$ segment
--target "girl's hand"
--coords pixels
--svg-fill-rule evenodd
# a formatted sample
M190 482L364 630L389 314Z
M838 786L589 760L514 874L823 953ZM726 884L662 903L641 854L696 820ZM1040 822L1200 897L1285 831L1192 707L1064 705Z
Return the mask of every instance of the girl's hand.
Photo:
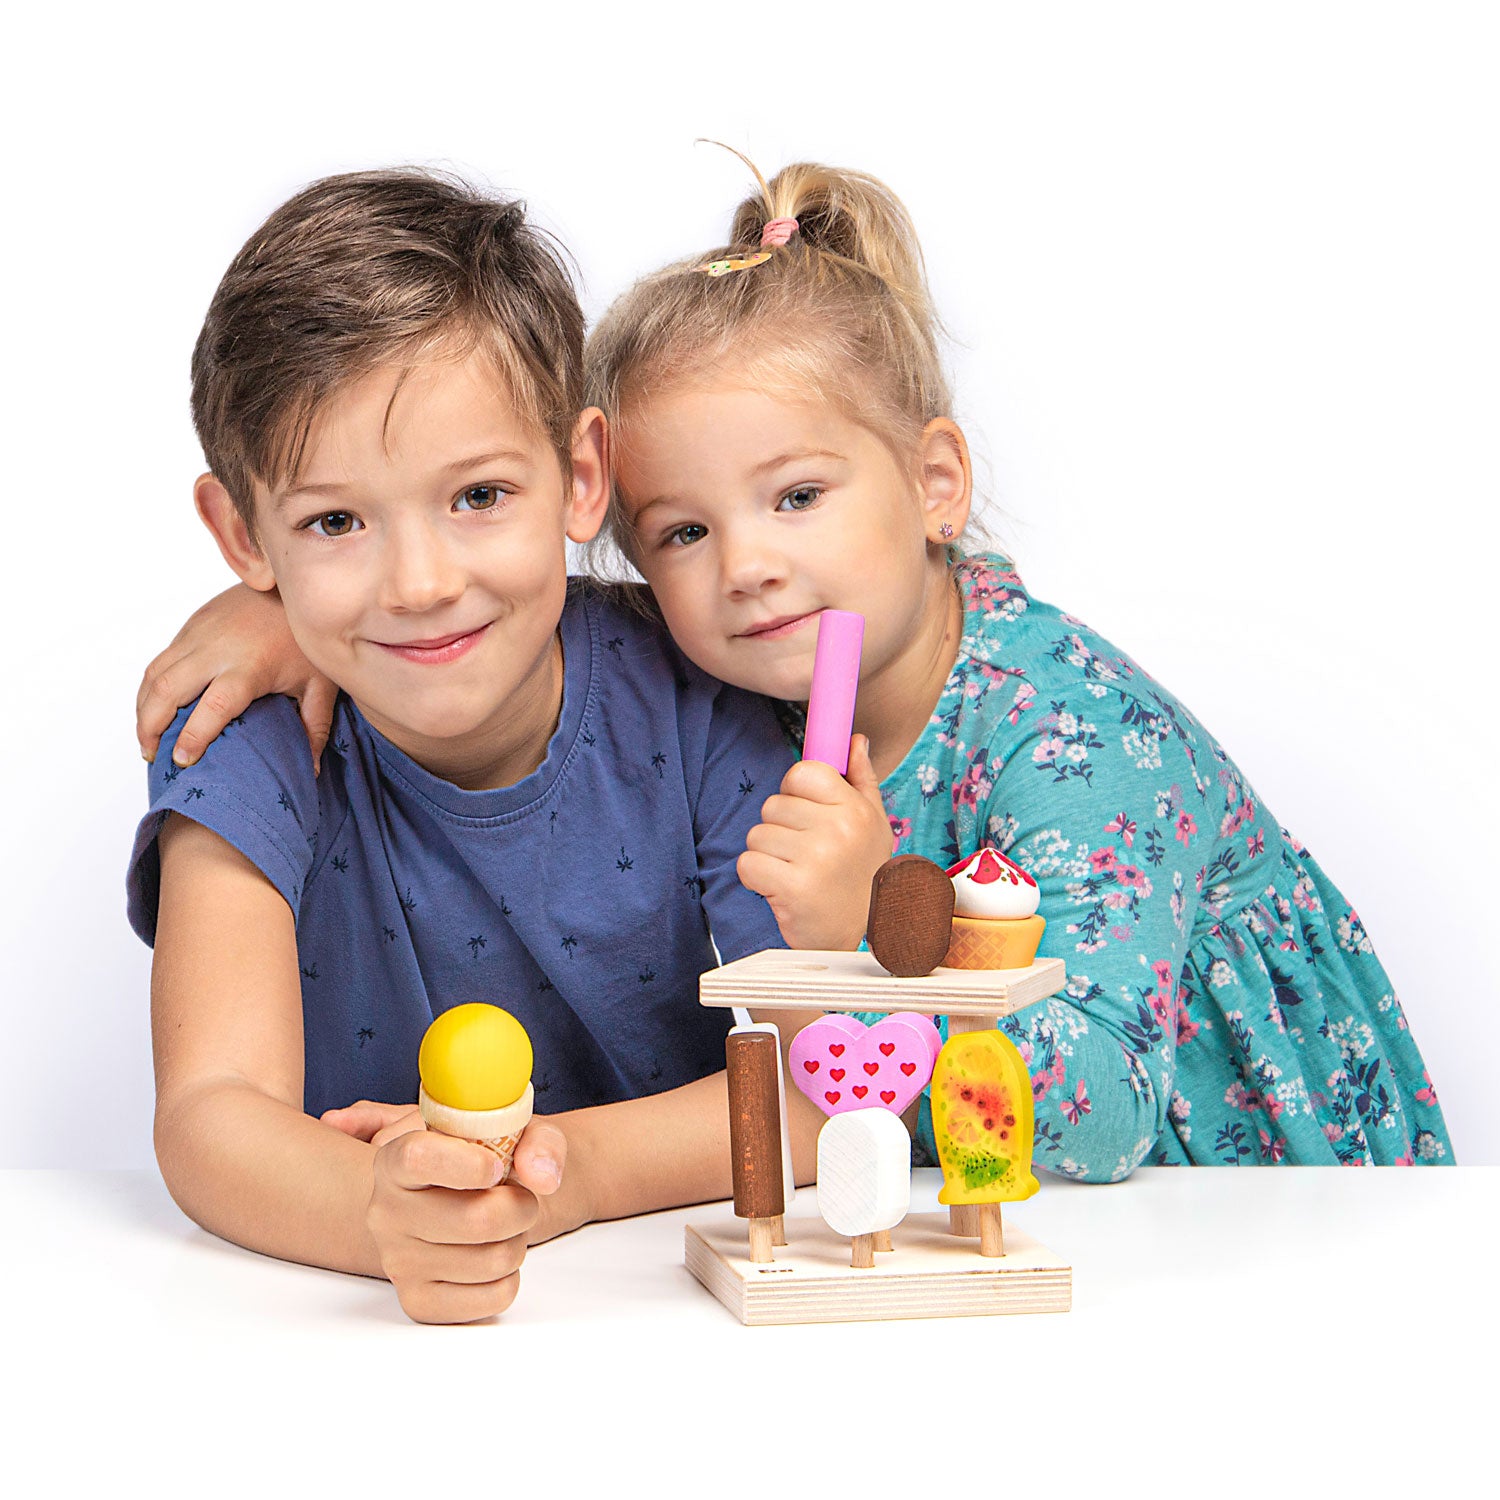
M395 1287L401 1306L414 1321L429 1323L465 1323L496 1316L514 1301L530 1230L539 1217L539 1198L557 1190L567 1146L562 1131L543 1118L534 1118L519 1144L509 1178L497 1186L498 1159L484 1147L420 1128L398 1130L377 1150L367 1222L378 1249L383 1272ZM392 1106L368 1106L373 1110L393 1110Z
M154 760L161 736L181 706L200 698L173 747L173 762L185 766L195 764L210 742L257 697L280 693L297 699L317 768L330 731L337 688L312 668L292 637L279 596L238 584L215 597L191 616L172 642L146 669L137 697L137 735L144 758Z
M858 734L852 739L847 780L825 763L802 760L789 769L778 792L764 803L761 823L751 829L736 868L743 885L767 898L789 947L853 951L866 931L872 875L893 853L893 836L870 760L867 737Z

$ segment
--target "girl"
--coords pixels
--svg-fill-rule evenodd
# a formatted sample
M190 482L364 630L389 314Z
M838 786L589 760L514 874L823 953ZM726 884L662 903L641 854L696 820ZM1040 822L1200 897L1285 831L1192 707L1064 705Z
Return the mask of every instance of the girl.
M917 239L902 204L864 174L794 164L737 208L726 245L641 281L610 309L589 341L590 395L612 421L615 479L612 536L645 579L676 642L706 672L799 703L809 693L818 611L838 607L867 617L857 716L898 851L949 863L990 843L1039 880L1045 952L1067 960L1067 990L1002 1022L1027 1057L1037 1098L1037 1163L1068 1175L1108 1181L1151 1163L1452 1162L1441 1111L1396 997L1355 912L1192 713L1113 645L1027 591L1008 557L959 549L972 498L969 459L944 380ZM831 917L828 824L857 820L867 789L858 755L848 785L806 761L794 767L749 838L740 878L769 898L790 943L813 947L806 922ZM857 936L867 881L847 880ZM925 1102L918 1137L932 1150Z
M1089 1181L1119 1180L1141 1163L1446 1163L1454 1159L1437 1099L1394 992L1354 911L1193 715L1116 647L1027 591L1008 557L961 549L973 490L967 446L951 412L917 240L903 205L880 183L860 174L794 164L737 208L726 244L642 280L609 310L588 345L589 396L611 419L615 480L610 529L686 656L718 678L798 705L806 700L821 609L860 611L866 630L849 781L810 761L794 765L748 838L739 876L769 900L788 942L807 948L857 945L872 871L894 848L948 863L986 844L1003 850L1040 882L1045 953L1066 959L1067 989L1001 1023L1025 1055L1034 1081L1037 1165ZM207 680L207 627L173 649L181 677ZM915 1159L936 1160L924 1099Z

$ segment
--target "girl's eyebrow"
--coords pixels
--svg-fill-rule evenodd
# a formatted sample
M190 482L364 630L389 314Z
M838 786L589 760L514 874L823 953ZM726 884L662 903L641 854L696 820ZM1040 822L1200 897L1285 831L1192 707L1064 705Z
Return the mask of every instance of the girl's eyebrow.
M836 450L809 447L787 451L753 466L749 471L752 477L761 477L792 463L806 461L810 459L826 459L843 462L848 456ZM679 503L673 495L659 495L634 509L631 524L638 524L649 511L658 506Z
M778 469L790 463L812 459L830 459L842 461L847 456L835 450L810 447L788 451L754 466L750 473L758 476Z

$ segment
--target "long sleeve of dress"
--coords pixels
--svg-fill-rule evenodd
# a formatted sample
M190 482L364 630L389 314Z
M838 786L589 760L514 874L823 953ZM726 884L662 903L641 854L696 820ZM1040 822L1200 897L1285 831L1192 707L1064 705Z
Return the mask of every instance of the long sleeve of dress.
M1031 1073L1036 1104L1036 1165L1090 1181L1119 1180L1144 1160L1168 1123L1180 1019L1177 988L1197 904L1198 846L1207 820L1192 758L1167 721L1115 691L1098 700L1085 691L1076 698L1053 698L1032 708L1029 733L1009 741L982 812L987 841L1003 848L1038 880L1046 928L1041 952L1065 961L1068 982L1063 992L1003 1020L1002 1029L1019 1045Z
M1128 657L1077 619L1031 597L1006 559L974 556L955 568L966 617L961 649L925 732L881 788L900 848L949 864L985 844L1001 849L1038 880L1046 928L1039 953L1066 963L1066 989L1001 1022L1028 1060L1036 1103L1035 1163L1039 1168L1094 1181L1118 1180L1141 1163L1442 1163L1453 1159L1437 1096L1392 985L1354 908L1299 841L1273 818L1239 768L1186 707ZM917 1140L932 1150L925 1107Z

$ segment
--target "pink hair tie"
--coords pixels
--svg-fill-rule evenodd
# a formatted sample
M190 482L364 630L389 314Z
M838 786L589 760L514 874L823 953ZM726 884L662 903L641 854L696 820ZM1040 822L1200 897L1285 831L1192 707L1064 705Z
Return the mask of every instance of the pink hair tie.
M798 221L794 218L778 218L767 222L763 230L760 243L762 247L782 247L787 244L792 234L799 229Z

